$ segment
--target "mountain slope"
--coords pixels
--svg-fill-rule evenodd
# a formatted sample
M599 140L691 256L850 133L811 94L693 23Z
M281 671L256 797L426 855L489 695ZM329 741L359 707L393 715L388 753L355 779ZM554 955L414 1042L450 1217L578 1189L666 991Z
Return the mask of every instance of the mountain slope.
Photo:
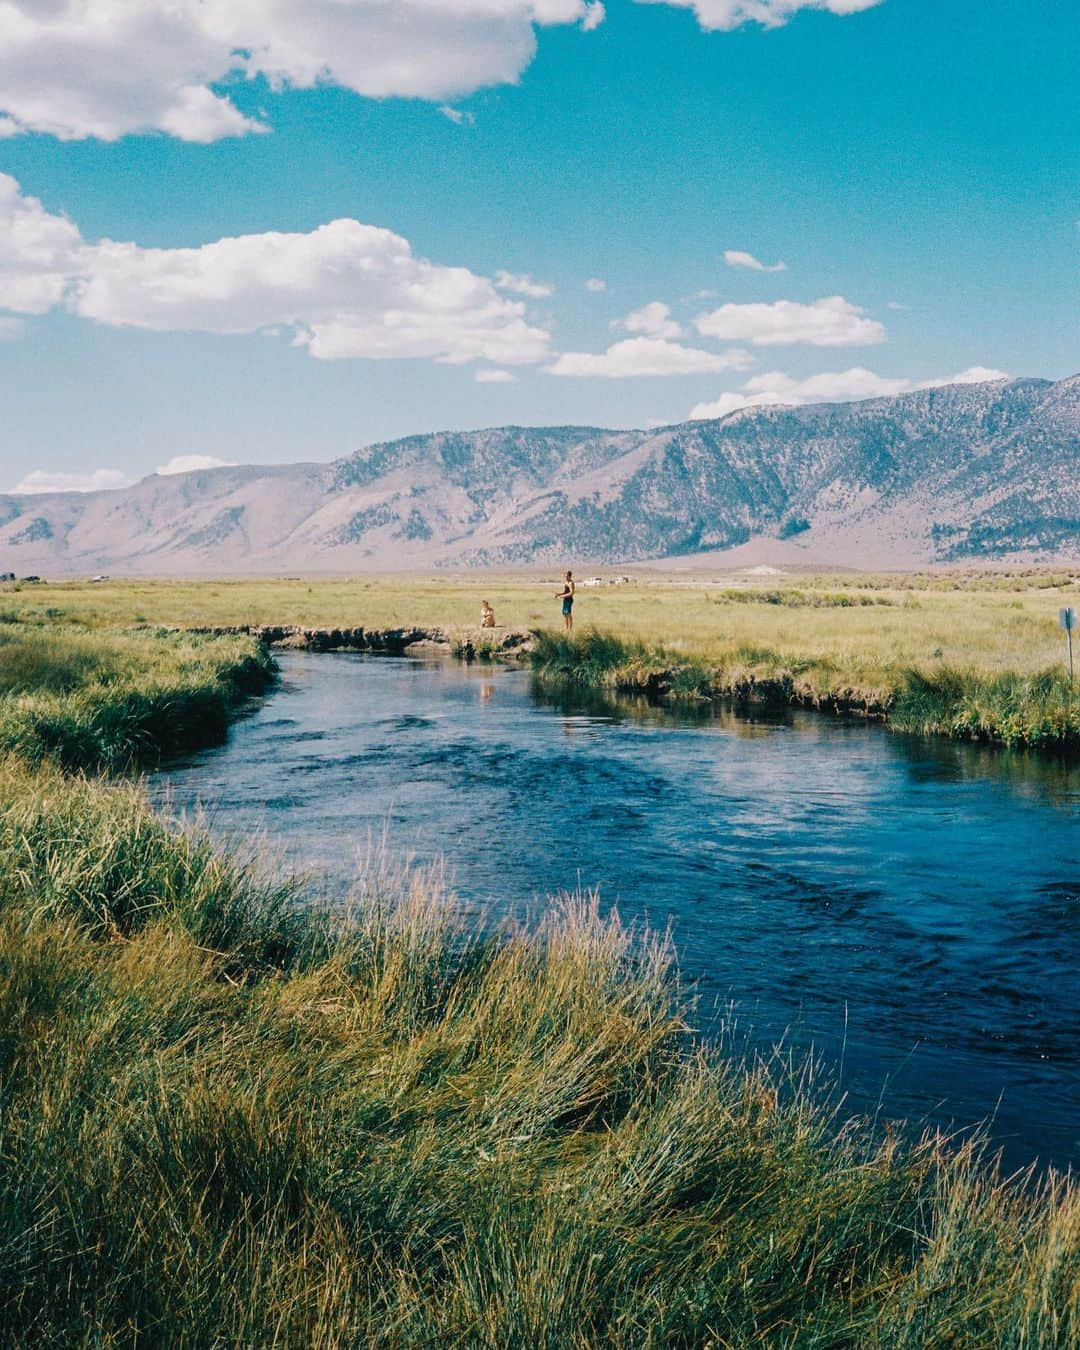
M1080 381L1080 376L1053 383L1039 379L950 386L858 403L748 409L715 421L693 422L646 431L520 427L415 436L366 448L336 463L224 468L164 478L155 475L121 491L0 498L0 569L18 572L168 572L346 570L454 565L643 560L729 548L759 537L787 540L785 547L818 561L899 566L962 559L1080 557Z

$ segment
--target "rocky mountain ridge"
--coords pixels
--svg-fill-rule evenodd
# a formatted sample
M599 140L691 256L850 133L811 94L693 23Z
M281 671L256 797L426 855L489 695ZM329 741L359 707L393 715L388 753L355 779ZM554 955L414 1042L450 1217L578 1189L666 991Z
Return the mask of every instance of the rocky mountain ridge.
M561 563L615 563L714 554L754 543L764 555L863 566L907 566L966 561L1080 559L1080 375L1057 382L1033 379L949 386L855 403L745 409L719 419L630 432L578 427L512 427L414 436L370 446L333 463L226 467L166 477L152 476L125 490L0 497L0 573L258 573Z

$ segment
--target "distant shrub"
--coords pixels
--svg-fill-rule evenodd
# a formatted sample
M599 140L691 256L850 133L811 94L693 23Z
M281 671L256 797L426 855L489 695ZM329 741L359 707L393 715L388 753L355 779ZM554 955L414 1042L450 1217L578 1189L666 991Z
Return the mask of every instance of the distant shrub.
M861 591L852 593L838 592L806 591L797 589L767 589L756 587L741 588L729 587L708 598L715 603L763 604L797 608L843 608L865 606L891 606L896 604L890 597Z

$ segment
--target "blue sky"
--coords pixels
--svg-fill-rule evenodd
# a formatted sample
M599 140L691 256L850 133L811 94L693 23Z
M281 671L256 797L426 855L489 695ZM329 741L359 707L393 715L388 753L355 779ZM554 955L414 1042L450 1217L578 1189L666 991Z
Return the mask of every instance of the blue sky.
M51 19L27 0L0 16L0 455L0 487L120 482L189 456L251 463L332 458L374 440L418 431L502 424L648 425L763 402L855 397L995 373L1060 377L1080 371L1080 81L1080 7L1072 0L991 5L973 0L652 0L398 0L392 22L378 0L236 0L239 28L209 33L193 0L153 23L163 0L148 0L136 24L116 0L89 0L104 28L82 35L63 0Z

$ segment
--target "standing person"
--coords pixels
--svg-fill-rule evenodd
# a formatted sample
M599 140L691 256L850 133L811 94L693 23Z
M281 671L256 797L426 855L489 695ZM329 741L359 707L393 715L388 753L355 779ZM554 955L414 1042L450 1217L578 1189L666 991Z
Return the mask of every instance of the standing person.
M575 592L575 584L573 580L571 571L567 570L564 577L563 589L556 594L556 598L562 600L562 612L564 619L564 627L567 632L573 631L573 616L572 612Z

